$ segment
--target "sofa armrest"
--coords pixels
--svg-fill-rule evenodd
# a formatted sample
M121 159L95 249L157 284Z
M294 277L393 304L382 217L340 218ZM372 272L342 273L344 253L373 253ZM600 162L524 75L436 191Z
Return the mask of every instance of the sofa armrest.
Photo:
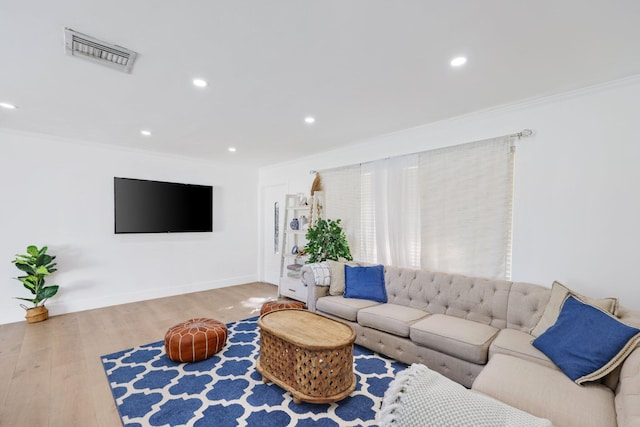
M325 285L321 286L315 284L315 277L313 272L309 264L307 264L302 267L301 272L301 280L303 284L307 287L307 307L309 311L316 312L316 303L319 298L329 295L329 286Z

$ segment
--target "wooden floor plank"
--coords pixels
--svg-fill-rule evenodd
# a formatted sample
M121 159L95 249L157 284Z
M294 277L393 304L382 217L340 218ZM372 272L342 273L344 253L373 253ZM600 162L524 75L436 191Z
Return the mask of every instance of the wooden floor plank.
M162 340L166 331L170 326L193 317L211 317L226 323L257 315L262 303L276 298L277 287L264 283L253 283L188 294L50 317L46 322L28 325L22 322L0 326L0 427L32 426L37 427L89 426L110 427L122 425L101 362L100 356L135 346Z

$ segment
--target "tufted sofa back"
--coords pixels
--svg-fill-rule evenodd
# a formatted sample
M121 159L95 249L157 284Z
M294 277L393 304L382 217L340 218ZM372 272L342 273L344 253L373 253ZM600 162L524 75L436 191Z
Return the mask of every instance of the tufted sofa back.
M535 327L542 315L550 299L552 289L533 284L520 282L514 282L511 287L507 307L507 328L514 329L529 333L531 329Z
M511 282L470 277L461 275L431 272L427 270L416 270L391 266L385 266L385 280L387 291L388 302L415 308L423 310L433 314L446 314L501 328L507 327L508 303Z

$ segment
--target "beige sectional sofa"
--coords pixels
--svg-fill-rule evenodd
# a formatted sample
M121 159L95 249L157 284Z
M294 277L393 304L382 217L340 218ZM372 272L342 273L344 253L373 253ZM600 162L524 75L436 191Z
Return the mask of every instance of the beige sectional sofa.
M538 324L552 295L551 289L539 285L385 266L384 275L387 303L344 297L344 276L342 263L330 262L330 280L318 280L317 272L309 264L302 269L302 281L308 288L308 309L350 324L356 331L356 343L407 364L420 363L469 388L490 396L537 416L549 419L557 426L640 426L640 350L633 351L620 367L603 379L579 386L562 373L548 357L531 344L534 337L529 333ZM640 313L615 306L615 313L620 320L635 327L640 327Z

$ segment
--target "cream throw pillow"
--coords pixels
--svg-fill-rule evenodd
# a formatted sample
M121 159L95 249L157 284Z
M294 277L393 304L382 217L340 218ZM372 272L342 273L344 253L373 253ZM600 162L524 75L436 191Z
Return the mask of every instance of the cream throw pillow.
M343 295L345 290L345 263L332 260L328 260L326 261L331 271L331 278L329 292L330 295Z
M568 295L573 295L578 299L590 305L592 305L614 315L617 309L618 301L616 298L595 299L583 296L573 291L556 281L554 281L552 285L551 297L544 311L542 316L536 326L531 330L530 334L535 337L539 336L543 333L550 327L556 323L558 317L563 304Z

